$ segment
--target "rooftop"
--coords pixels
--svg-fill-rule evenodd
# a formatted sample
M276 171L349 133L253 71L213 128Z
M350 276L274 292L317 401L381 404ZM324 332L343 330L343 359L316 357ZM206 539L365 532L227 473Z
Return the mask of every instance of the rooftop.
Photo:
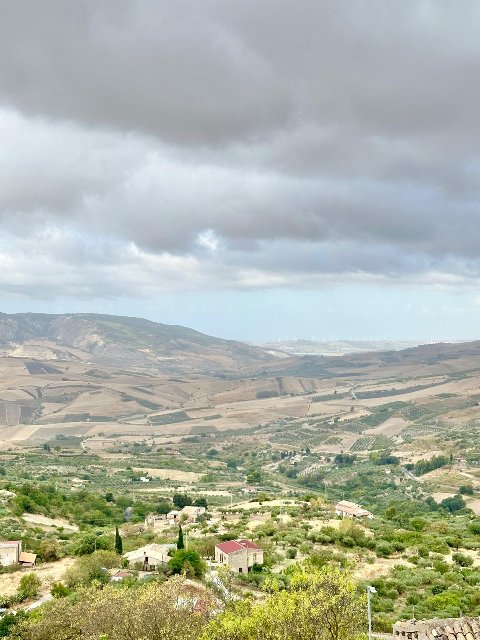
M460 618L452 618L442 619L436 618L428 620L417 620L401 621L396 623L393 628L395 638L407 638L407 640L447 640L480 640L480 617L471 618L465 617Z
M224 553L228 554L243 550L244 549L248 549L261 550L261 548L257 545L251 541L246 539L242 539L238 540L233 540L221 543L216 545L216 548L220 549Z

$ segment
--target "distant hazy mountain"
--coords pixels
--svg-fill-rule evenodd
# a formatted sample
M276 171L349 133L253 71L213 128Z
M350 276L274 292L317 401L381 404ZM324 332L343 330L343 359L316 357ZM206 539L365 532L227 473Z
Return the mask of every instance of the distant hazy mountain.
M243 343L215 338L185 327L157 323L137 318L91 314L52 315L48 314L23 313L19 314L0 314L0 354L24 357L55 359L76 359L109 366L123 367L128 366L153 367L175 371L200 371L221 370L253 365L272 358L263 349Z
M422 343L419 341L397 341L381 340L377 341L369 340L318 341L302 339L279 342L266 343L259 346L273 353L278 352L290 355L320 355L331 356L378 351L394 351L406 349L417 346Z

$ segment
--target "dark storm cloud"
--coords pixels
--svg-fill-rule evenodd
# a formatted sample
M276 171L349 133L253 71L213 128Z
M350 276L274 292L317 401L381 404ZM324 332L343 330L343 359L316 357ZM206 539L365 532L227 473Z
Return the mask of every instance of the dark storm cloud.
M0 1L0 264L5 275L0 286L17 286L19 290L58 289L70 295L117 295L120 276L126 289L146 294L156 289L226 287L319 286L344 279L470 285L479 276L480 83L479 5L471 0L459 7L449 2L420 0L403 2L243 0L187 0L180 2L103 0L74 2Z

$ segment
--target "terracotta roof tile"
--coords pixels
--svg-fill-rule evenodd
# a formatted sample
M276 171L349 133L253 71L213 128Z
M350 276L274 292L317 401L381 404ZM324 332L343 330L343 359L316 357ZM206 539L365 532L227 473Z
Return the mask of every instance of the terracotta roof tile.
M480 617L474 618L463 617L459 618L420 620L401 621L394 624L394 634L397 639L405 637L409 637L415 640L420 637L427 638L434 640L480 640Z

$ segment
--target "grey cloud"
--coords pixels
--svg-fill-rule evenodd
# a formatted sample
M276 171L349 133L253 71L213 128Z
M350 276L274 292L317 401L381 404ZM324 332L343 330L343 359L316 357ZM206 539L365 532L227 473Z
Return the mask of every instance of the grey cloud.
M306 0L221 1L85 0L81 2L0 0L0 247L0 263L7 275L0 287L53 290L56 284L67 295L121 295L121 288L144 295L161 288L319 286L326 282L372 278L470 286L480 274L478 107L480 51L477 29L480 7L472 0L459 9L446 1L410 0L401 3Z

